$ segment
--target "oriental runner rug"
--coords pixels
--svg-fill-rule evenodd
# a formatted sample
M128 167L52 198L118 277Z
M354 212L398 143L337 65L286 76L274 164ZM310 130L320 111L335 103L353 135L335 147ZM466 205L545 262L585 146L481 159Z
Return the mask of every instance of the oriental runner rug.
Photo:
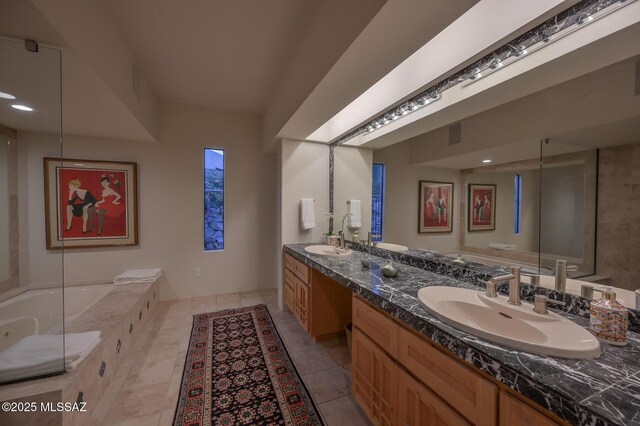
M245 308L233 309L212 313L195 315L173 426L244 425L323 425L320 415L282 342L265 304Z

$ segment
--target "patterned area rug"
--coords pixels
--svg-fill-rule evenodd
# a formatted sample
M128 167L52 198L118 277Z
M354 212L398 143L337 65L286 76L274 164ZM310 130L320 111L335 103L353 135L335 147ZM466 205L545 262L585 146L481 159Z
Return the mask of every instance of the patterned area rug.
M174 422L174 426L241 425L323 425L322 420L307 390L297 372L283 344L265 305L229 310L212 313L195 315Z

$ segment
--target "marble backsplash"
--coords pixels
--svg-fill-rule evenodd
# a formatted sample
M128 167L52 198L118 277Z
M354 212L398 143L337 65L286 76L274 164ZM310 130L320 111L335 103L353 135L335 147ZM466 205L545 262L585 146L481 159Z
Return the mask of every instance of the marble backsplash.
M449 277L472 284L482 286L483 282L494 276L505 274L507 270L503 268L474 262L468 262L464 265L460 264L453 258L422 250L410 250L400 253L369 246L359 243L349 243L353 249L431 272ZM563 301L566 306L553 306L559 310L585 318L589 318L590 306L590 300L572 294L559 292L549 289L522 283L521 288L521 298L532 304L535 294L546 294L550 300ZM629 331L640 333L640 311L629 309ZM498 285L498 292L502 294L508 294L508 286L506 282Z

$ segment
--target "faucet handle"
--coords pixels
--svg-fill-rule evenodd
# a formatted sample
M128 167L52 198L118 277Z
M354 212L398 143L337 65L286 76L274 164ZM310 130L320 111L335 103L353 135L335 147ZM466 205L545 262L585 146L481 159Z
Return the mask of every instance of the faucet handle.
M534 304L533 311L537 313L545 315L549 313L547 307L549 303L554 304L561 306L565 306L566 302L549 299L546 295L540 294L536 294L534 297Z
M496 283L492 281L483 281L486 287L486 296L492 298L496 298L497 296Z

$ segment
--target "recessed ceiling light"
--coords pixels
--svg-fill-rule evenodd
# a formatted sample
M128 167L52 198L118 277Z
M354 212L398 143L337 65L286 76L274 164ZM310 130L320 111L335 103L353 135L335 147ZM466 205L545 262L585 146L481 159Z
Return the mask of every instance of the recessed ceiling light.
M32 112L33 110L33 108L28 107L28 106L16 104L14 104L10 106L14 108L15 109L19 109L17 110Z
M11 100L16 99L16 97L8 93L0 91L0 98L4 99L8 99Z
M486 159L481 161L484 163L490 163L493 161L489 159Z

